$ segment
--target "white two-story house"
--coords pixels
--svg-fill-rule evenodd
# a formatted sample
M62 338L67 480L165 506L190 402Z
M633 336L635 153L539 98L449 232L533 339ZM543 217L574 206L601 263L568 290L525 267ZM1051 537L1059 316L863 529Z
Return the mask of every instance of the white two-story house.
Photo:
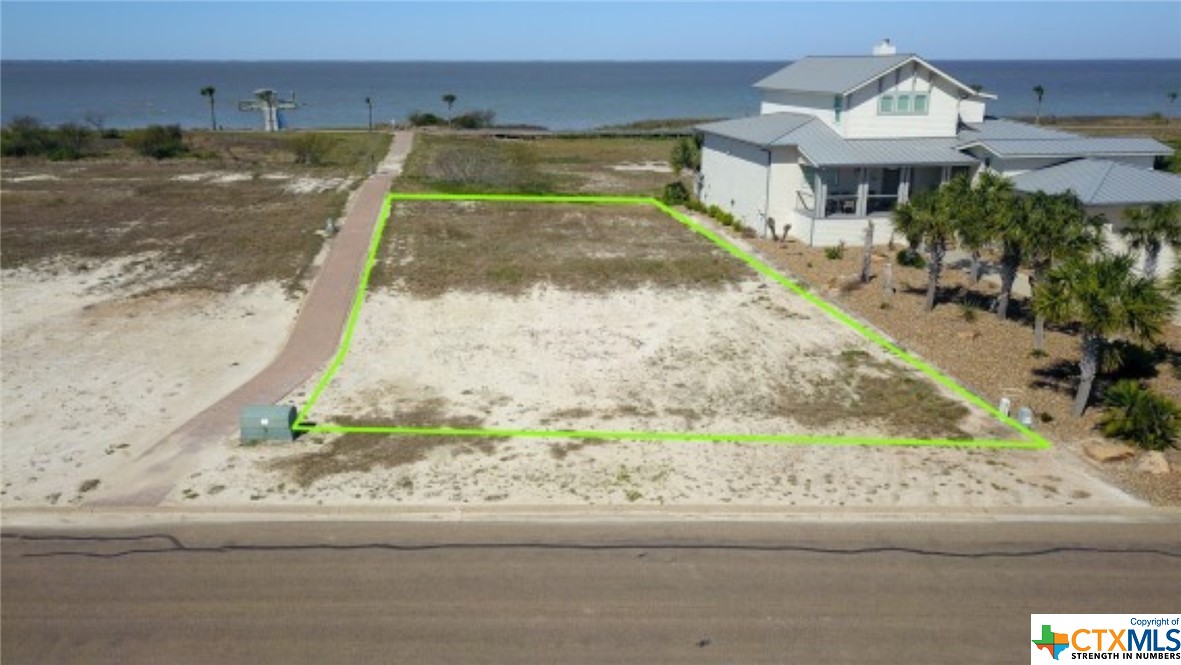
M703 141L698 195L704 203L721 207L761 235L788 234L812 245L860 244L869 219L875 222L875 242L885 243L892 232L890 216L893 207L919 192L934 189L958 174L973 176L984 167L1012 177L1018 191L1075 191L1087 206L1103 211L1117 224L1123 206L1181 200L1181 177L1152 170L1155 157L1172 154L1170 147L1149 138L1091 138L986 116L986 103L995 97L961 82L914 54L897 54L887 40L875 48L872 56L806 57L754 84L762 93L760 115L700 125Z

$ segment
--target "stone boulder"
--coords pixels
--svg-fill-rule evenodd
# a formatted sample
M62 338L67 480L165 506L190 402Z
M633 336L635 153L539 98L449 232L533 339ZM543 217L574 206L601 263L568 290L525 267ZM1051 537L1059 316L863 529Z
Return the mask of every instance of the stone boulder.
M1162 475L1170 473L1170 466L1163 452L1159 451L1150 451L1143 454L1140 458L1136 466L1138 472L1156 475Z
M1101 440L1093 440L1083 443L1083 450L1087 457L1097 462L1103 463L1129 459L1135 456L1136 450L1125 444Z

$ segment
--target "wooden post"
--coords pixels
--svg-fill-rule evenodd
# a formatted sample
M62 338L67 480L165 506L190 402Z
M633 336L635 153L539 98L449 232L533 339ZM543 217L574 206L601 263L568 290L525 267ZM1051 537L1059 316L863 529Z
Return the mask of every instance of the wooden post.
M883 294L885 301L889 301L894 291L893 286L893 279L892 270L893 260L888 258L884 269L883 282Z
M863 283L868 283L872 277L872 253L874 229L874 224L872 220L869 220L865 232L865 239L863 251L863 256L860 280Z

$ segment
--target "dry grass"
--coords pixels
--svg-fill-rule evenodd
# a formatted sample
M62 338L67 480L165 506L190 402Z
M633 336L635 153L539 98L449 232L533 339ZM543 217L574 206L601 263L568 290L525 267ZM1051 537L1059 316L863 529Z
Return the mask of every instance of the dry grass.
M264 177L279 172L287 176L343 179L364 166L361 153L388 145L388 137L339 138L331 165L317 168L295 166L285 143L290 138L259 134L197 133L189 137L196 157L156 162L117 152L106 158L63 164L30 159L7 159L0 205L4 222L0 232L0 264L3 268L40 267L82 269L113 259L151 253L141 277L146 280L163 279L175 288L196 288L225 291L244 285L275 281L297 289L323 240L317 233L327 218L340 215L348 193L335 191L296 195L283 190L286 181ZM230 182L187 181L176 179L214 172L238 180Z
M840 370L825 382L814 385L812 394L802 394L785 385L778 391L778 399L773 409L776 414L788 417L805 426L822 426L834 423L870 424L882 428L888 435L921 438L972 438L957 425L970 413L963 404L941 395L929 380L919 378L906 368L872 358L868 353L858 350L848 350L839 354Z
M424 460L435 450L448 449L456 455L477 453L486 455L495 453L498 438L486 437L392 435L357 433L348 433L334 436L318 450L276 460L268 465L268 469L288 474L293 482L306 487L321 479L334 475L366 472L376 469L390 469L414 464ZM398 426L421 427L480 428L483 424L482 420L469 416L452 416L447 414L445 400L431 399L403 406L394 419ZM333 420L344 427L370 424L373 418L340 417Z
M399 191L423 191L525 193L588 193L656 195L666 183L674 179L673 174L642 171L618 171L611 167L624 163L667 162L675 142L670 139L601 138L545 138L522 140L511 140L443 134L424 134L416 138L415 148L406 165L405 175L394 185Z
M398 203L393 212L379 260L370 281L374 286L390 286L423 297L436 297L454 289L517 295L541 283L581 292L602 292L646 286L668 287L717 288L754 275L747 266L658 211L640 207L601 206L425 203Z
M332 192L297 197L282 191L274 181L254 180L214 185L170 180L172 176L200 170L185 164L105 164L86 166L82 173L69 173L59 181L39 181L4 187L0 202L4 223L0 231L0 266L9 269L64 261L64 267L85 269L95 263L151 252L156 253L144 275L146 279L165 278L177 288L202 288L225 292L241 285L275 281L294 286L323 243L317 232L326 218L339 215L347 194ZM36 170L52 174L76 168L47 163Z

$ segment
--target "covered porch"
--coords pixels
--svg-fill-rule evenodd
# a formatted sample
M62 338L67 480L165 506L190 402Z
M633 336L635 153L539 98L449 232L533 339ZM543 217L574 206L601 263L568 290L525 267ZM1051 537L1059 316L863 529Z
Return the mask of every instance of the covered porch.
M889 216L898 204L906 202L917 193L934 190L959 174L971 176L971 167L966 165L912 166L900 165L896 166L872 166L804 167L805 185L797 194L796 211L813 219L884 218Z
M863 242L865 230L872 220L875 230L874 243L886 243L893 233L892 212L899 204L907 202L918 193L934 190L961 173L971 178L973 166L968 164L913 164L803 166L803 182L796 194L794 234L812 246L833 246L843 243L853 245Z

